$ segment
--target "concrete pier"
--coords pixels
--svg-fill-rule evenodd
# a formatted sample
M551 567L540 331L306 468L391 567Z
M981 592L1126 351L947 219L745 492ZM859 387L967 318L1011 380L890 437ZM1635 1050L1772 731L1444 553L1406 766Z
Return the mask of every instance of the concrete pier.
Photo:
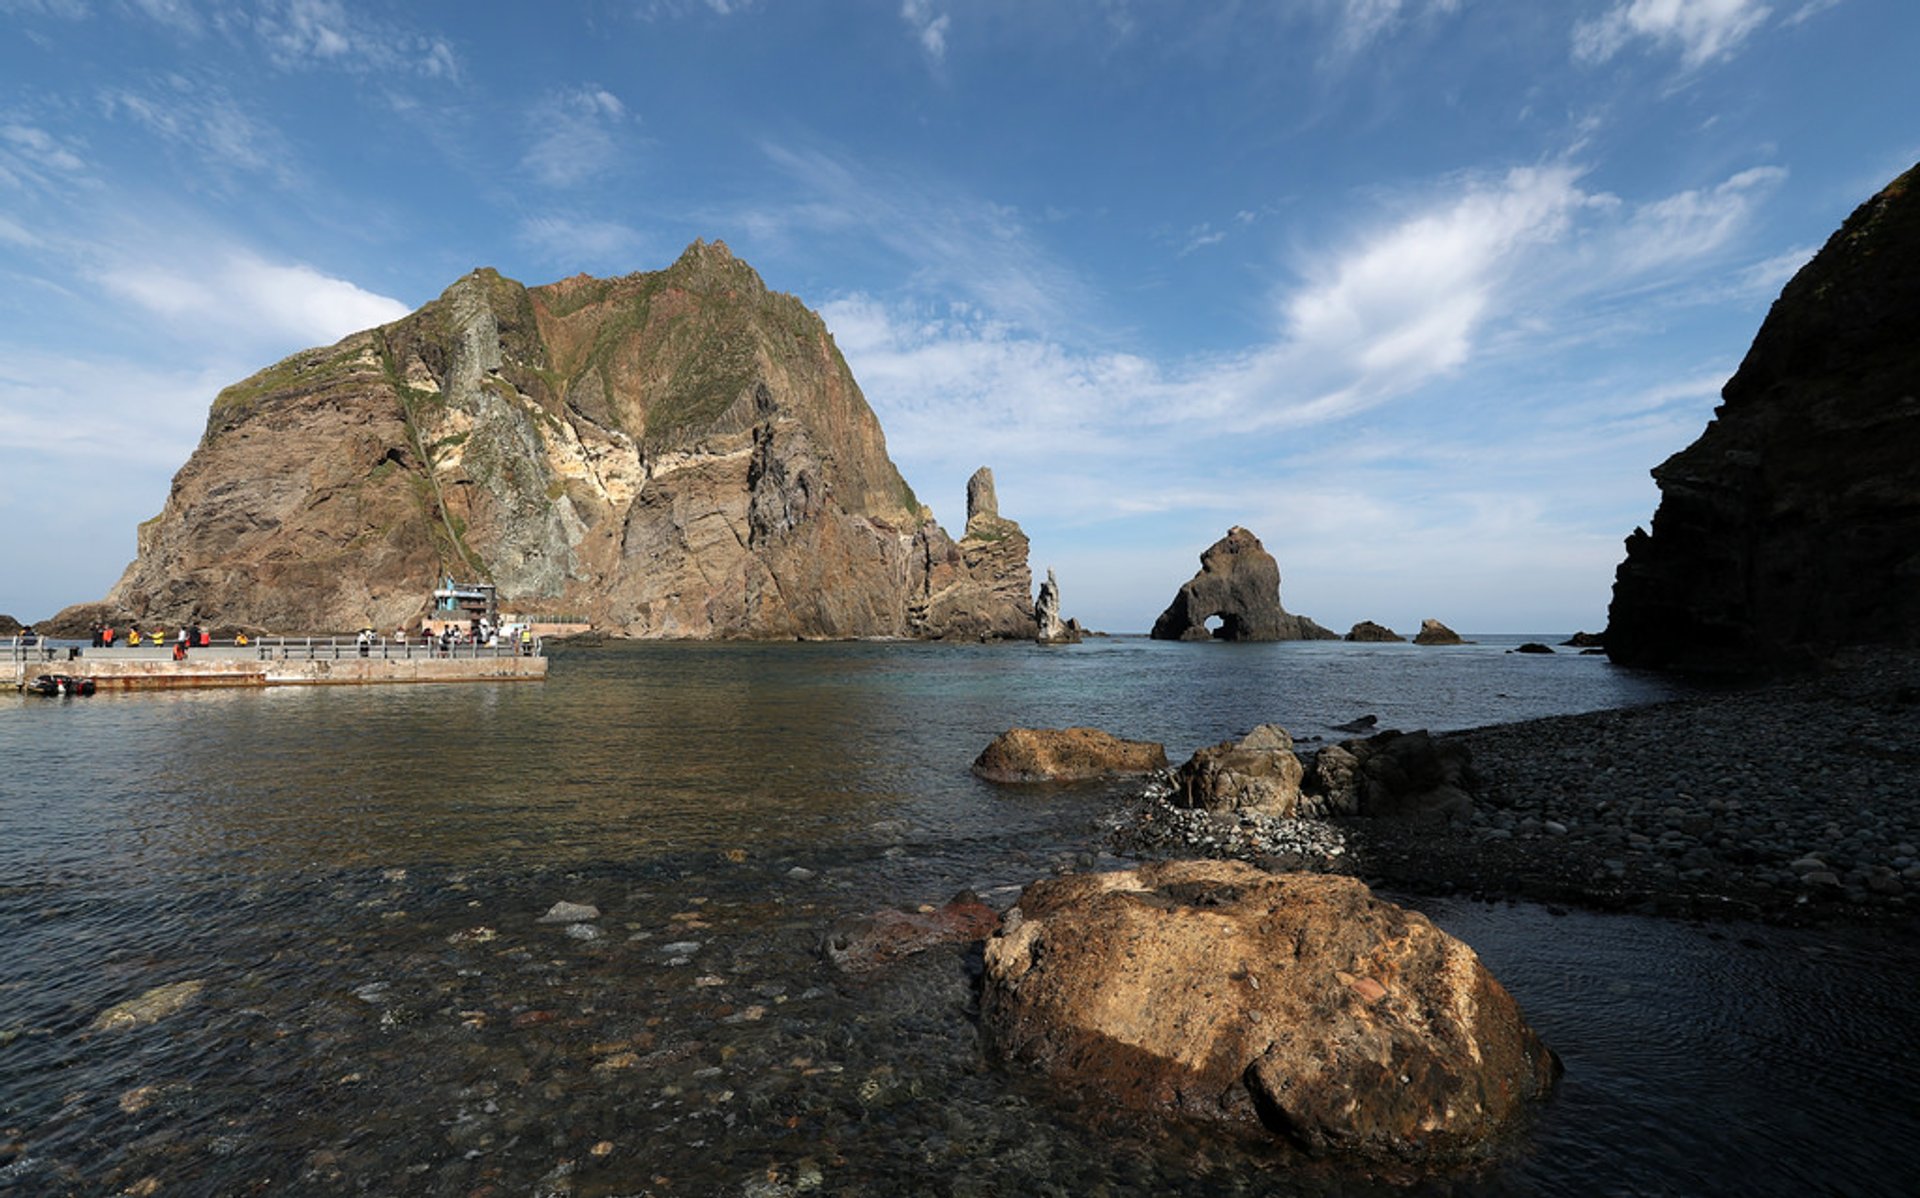
M10 673L2 675L17 689L41 674L59 674L93 679L98 692L245 686L314 685L361 685L407 683L545 680L549 660L543 655L522 656L507 650L456 651L450 658L432 655L422 646L405 655L379 645L365 658L350 643L340 656L312 651L302 654L233 647L194 649L184 661L172 661L170 651L145 649L82 649L79 658L69 659L66 648L56 649L50 661L42 651L15 655L5 664Z

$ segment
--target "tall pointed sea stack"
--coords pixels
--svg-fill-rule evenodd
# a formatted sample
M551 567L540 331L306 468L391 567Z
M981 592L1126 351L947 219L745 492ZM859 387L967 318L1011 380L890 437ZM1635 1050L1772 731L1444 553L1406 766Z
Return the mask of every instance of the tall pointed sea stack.
M1654 470L1662 495L1650 534L1636 529L1616 577L1605 648L1618 663L1748 674L1790 667L1844 644L1920 645L1920 192L1920 167L1916 166L1860 207L1781 292L1702 437Z
M292 357L219 393L198 449L176 477L164 511L140 529L138 557L96 612L168 625L189 620L284 631L394 626L420 616L428 591L444 574L493 582L507 608L582 614L598 626L629 635L683 637L1032 636L1024 537L979 573L922 507L887 455L883 433L821 319L792 296L774 293L721 243L695 242L669 269L605 280L582 276L531 289L483 268L407 318ZM1019 601L1002 602L1018 551Z

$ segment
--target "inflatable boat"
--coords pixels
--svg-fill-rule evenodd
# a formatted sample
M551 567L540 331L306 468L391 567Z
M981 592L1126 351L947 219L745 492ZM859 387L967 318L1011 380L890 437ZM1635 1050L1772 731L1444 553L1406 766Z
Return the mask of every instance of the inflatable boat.
M38 676L26 684L25 688L28 692L49 696L63 696L67 695L90 696L95 693L96 686L93 678L78 678L62 674Z

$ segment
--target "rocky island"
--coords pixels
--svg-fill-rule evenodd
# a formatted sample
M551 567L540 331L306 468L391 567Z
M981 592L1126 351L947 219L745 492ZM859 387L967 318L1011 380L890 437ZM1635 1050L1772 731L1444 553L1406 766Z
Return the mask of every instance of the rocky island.
M1036 633L1025 534L999 512L989 471L969 484L967 528L957 541L939 526L889 458L881 428L821 319L795 297L774 292L721 242L695 242L668 269L608 279L581 276L530 288L485 268L469 273L411 316L290 357L218 393L196 452L176 476L163 511L139 529L138 556L103 602L66 609L55 622L76 630L97 619L169 624L212 620L243 629L318 630L397 626L419 616L425 595L444 574L488 580L513 610L572 612L619 636L697 638L1032 638Z

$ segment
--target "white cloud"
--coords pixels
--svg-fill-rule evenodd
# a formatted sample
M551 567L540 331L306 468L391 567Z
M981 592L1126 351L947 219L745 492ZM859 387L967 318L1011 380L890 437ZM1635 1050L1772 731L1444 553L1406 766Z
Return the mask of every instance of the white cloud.
M254 345L292 341L299 347L329 344L352 332L390 322L411 311L405 304L300 264L273 263L248 252L234 251L213 258L204 266L185 268L155 263L128 262L102 269L98 280L106 289L210 343L232 340Z
M571 188L617 170L623 165L621 134L633 119L617 96L593 83L549 95L534 106L529 117L534 136L521 164L539 183L552 188Z
M0 125L0 153L14 160L16 164L39 168L63 174L74 174L85 170L86 162L58 138L38 127L16 123Z
M944 61L946 46L946 36L951 24L950 14L936 11L935 0L902 0L900 16L909 27L924 52L936 63Z
M459 63L451 45L444 38L416 33L362 13L351 13L337 0L275 0L254 17L254 27L278 65L289 68L326 67L354 71L404 71L433 79L453 79L459 76Z
M203 32L204 27L198 12L189 0L131 0L134 6L150 19L189 36L197 36Z
M1701 257L1716 252L1749 223L1753 208L1784 181L1788 172L1778 167L1755 167L1737 173L1709 189L1691 189L1639 206L1608 248L1608 265L1616 273L1634 273L1654 268L1664 263Z
M1636 39L1645 39L1664 49L1679 49L1684 64L1690 69L1729 55L1767 20L1771 10L1759 0L1617 0L1612 8L1597 18L1577 23L1573 35L1573 53L1577 61L1596 63L1610 59Z

